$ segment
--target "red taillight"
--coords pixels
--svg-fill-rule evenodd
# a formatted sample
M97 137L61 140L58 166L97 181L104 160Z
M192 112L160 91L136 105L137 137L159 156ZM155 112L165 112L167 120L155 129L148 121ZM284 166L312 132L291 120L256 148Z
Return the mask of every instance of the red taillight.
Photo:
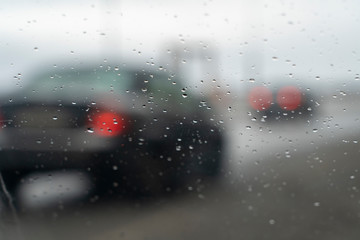
M125 121L124 117L119 114L118 114L108 111L106 112L96 111L91 115L89 117L89 126L92 131L96 134L103 136L117 136L121 134L125 131Z
M292 86L285 86L287 87L283 87L278 91L277 95L277 99L276 99L278 104L282 109L287 110L289 111L294 110L301 106L302 100L302 94L300 90L296 87Z
M248 99L250 106L256 110L260 110L260 111L268 109L270 107L273 100L272 92L267 88L263 86L259 86L254 88L250 91Z
M302 96L301 92L297 87L291 86L287 86L279 89L276 99L276 100L279 105L282 109L287 110L289 111L294 110L301 106L302 100Z

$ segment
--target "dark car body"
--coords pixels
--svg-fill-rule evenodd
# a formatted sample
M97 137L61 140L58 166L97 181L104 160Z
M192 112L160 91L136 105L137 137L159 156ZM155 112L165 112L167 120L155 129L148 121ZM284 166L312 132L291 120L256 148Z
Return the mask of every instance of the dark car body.
M102 65L58 68L37 75L30 84L2 101L0 108L2 126L0 130L0 169L10 189L14 189L18 181L29 172L38 171L77 169L90 173L98 190L102 192L128 192L136 194L144 194L156 192L171 191L189 181L200 180L205 177L218 175L221 165L221 152L223 144L222 133L213 118L213 110L205 105L206 99L191 93L169 73L159 70L106 64Z

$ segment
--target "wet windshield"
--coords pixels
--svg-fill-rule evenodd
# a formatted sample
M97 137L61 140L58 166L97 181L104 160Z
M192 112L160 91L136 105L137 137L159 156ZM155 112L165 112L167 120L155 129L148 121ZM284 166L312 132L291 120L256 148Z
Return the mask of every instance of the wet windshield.
M0 6L1 35L0 50L0 240L95 239L283 239L330 240L335 239L358 240L360 236L359 131L360 113L358 107L360 91L359 58L360 48L359 19L360 5L356 0L305 1L260 0L150 1L80 0L48 1L3 0Z

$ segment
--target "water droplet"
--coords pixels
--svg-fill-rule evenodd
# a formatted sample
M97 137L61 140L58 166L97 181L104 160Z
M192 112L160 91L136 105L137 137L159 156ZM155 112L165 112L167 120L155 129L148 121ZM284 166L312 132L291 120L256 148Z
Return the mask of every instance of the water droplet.
M318 129L313 129L314 134L315 133L318 132Z
M183 98L187 98L189 96L185 93L183 94L182 95Z
M269 222L270 225L273 225L277 222L273 219L270 219Z
M250 78L249 81L250 82L254 83L255 81L255 79L254 78Z
M312 204L316 207L319 207L320 206L320 202L315 202Z
M94 132L94 129L93 128L89 128L88 127L87 132L92 133Z
M52 116L54 117L51 119L56 120L59 118L57 116Z
M320 76L316 76L315 78L316 80L320 80Z

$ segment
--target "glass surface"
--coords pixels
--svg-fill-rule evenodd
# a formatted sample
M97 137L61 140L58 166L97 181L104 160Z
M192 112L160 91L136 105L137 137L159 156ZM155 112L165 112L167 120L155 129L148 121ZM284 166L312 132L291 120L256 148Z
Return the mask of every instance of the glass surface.
M360 114L357 103L360 98L359 46L360 35L358 30L360 3L354 0L309 1L249 0L170 1L166 0L138 1L95 0L49 1L3 0L0 5L0 53L0 239L215 239L360 239L359 128Z
M125 76L120 76L120 73L103 71L99 72L97 71L91 72L92 68L87 71L78 71L61 73L59 74L47 75L36 78L35 82L29 87L36 91L47 92L58 89L73 90L78 91L84 89L84 85L88 89L96 89L99 91L106 92L111 90L115 88L116 90L124 92L125 90L129 89L132 84L131 80L127 77L127 73L124 73Z

